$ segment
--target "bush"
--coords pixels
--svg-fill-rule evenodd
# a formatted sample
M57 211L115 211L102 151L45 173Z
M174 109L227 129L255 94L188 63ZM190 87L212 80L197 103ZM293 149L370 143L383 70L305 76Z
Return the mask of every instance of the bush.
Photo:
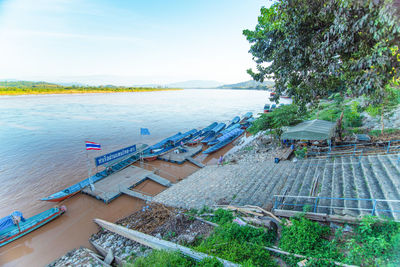
M325 254L329 241L325 239L330 233L330 228L326 226L322 226L316 222L313 222L303 217L291 219L293 225L289 226L282 225L282 236L280 240L280 246L283 250L304 255L316 257L316 254Z
M195 266L194 260L184 257L181 253L177 252L173 252L162 250L153 250L150 254L145 257L141 257L137 258L133 264L128 264L125 266L132 267L146 267L150 266L155 267L163 267L168 266L173 267L177 266L178 267Z
M280 136L282 132L282 127L286 126L290 126L298 123L302 121L303 119L299 111L299 107L294 104L282 106L276 109L272 112L262 114L259 118L254 121L252 126L250 127L248 131L253 134L263 130L272 129L274 134Z
M199 246L195 247L196 250L234 262L249 266L272 266L274 265L271 260L268 251L263 248L263 246L269 246L275 237L273 233L262 229L254 228L246 226L241 226L234 223L227 223L216 228L211 236L202 242Z

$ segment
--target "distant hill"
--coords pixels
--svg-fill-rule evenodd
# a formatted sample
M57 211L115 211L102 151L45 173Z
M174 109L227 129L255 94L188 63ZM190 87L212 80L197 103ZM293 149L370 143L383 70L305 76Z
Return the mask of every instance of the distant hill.
M23 88L27 87L31 88L38 87L60 87L60 85L56 84L39 81L40 82L24 81L7 80L5 81L0 81L0 87L10 87Z
M220 86L217 88L224 89L254 89L263 90L270 89L274 87L274 82L272 81L264 81L263 83L252 80L251 80L243 82L234 84L228 84Z
M207 80L188 80L190 81L179 82L167 84L166 86L172 88L216 88L219 86L223 85L223 83L217 81Z

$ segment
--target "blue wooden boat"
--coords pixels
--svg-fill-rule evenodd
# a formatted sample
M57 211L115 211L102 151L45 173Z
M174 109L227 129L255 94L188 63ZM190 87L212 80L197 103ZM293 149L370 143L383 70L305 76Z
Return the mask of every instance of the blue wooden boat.
M252 124L255 120L256 119L252 117L248 119L243 123L242 122L241 127L242 129L246 129L252 125Z
M208 126L200 131L198 135L190 139L185 143L188 145L195 145L199 143L202 139L204 139L207 134L214 128L219 124L216 122L214 122Z
M235 129L239 128L242 126L238 123L234 124L220 132L220 135L217 137L216 137L212 140L208 142L208 145L214 145L218 143L219 142L218 138L230 132Z
M0 247L5 245L33 231L63 214L66 210L65 205L60 207L55 207L33 216L27 219L22 218L22 213L18 212L13 212L13 214L0 219ZM19 222L14 219L18 218ZM17 214L18 216L14 215Z
M240 122L240 117L239 116L235 116L231 121L229 125L226 127L229 128L231 126Z
M227 133L222 136L218 138L218 143L213 146L202 152L204 154L209 154L214 152L224 147L233 141L241 135L244 131L243 129L237 128Z
M151 161L157 159L157 157L170 151L183 143L184 143L195 135L199 132L195 129L193 129L189 131L184 133L179 133L175 135L165 139L155 145L150 147L144 151L142 158L146 160Z
M226 124L224 123L220 123L215 127L210 131L210 132L201 142L205 144L206 144L210 141L221 131L225 128Z
M105 170L99 172L94 175L79 182L69 187L55 193L47 197L40 199L44 201L57 202L67 199L78 193L86 187L105 178L106 177L130 165L140 159L138 152L130 157L119 162L111 166Z
M241 121L240 120L240 124L242 124L246 123L248 119L249 119L253 116L252 112L247 112L243 117Z

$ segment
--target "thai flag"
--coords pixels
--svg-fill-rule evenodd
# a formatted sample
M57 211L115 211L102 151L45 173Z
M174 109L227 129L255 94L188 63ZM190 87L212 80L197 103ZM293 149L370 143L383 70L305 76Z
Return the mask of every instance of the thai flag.
M100 144L88 141L84 142L86 143L86 150L101 150L101 146Z

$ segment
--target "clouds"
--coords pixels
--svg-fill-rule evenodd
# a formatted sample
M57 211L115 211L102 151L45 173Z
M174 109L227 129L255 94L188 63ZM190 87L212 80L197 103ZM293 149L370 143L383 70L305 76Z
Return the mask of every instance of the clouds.
M132 77L131 83L138 83L135 77L150 77L149 83L157 81L166 83L178 80L199 79L233 82L250 78L244 71L252 65L251 57L247 52L249 45L241 34L242 29L255 26L261 5L260 1L215 1L207 0L199 2L185 1L168 1L168 5L162 1L122 1L36 0L11 0L0 3L0 72L3 78L25 79L34 76L48 77L102 75Z

